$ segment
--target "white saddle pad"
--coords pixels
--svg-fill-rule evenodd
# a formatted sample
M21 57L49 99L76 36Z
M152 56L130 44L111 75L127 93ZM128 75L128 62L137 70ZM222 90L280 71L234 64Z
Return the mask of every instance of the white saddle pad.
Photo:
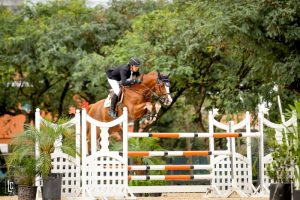
M111 106L111 95L109 94L107 98L106 98L104 103L104 107L107 108Z

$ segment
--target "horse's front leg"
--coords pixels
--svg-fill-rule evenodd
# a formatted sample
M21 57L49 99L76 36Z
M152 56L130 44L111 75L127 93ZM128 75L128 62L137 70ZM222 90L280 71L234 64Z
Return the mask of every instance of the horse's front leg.
M149 115L148 115L146 120L144 121L148 124L152 124L155 120L156 121L158 114L158 113L161 108L161 104L159 102L155 102L154 105L152 104L153 103L147 102L151 104L151 107L149 104L148 107L152 109L150 110L149 108ZM154 106L154 110L153 108Z
M145 122L146 124L150 124L151 120L152 113L153 109L153 106L151 102L146 102L145 108L146 110L146 117Z
M161 105L160 102L156 102L154 105L155 110L152 114L151 118L151 122L152 124L155 120L156 121L158 114L159 110L161 109Z
M155 104L156 115L157 113L158 115L159 110L161 109L161 105L160 102L157 101Z

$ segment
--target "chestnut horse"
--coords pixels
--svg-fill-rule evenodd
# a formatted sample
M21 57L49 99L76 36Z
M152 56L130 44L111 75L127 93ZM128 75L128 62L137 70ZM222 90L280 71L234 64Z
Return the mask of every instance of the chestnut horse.
M172 101L170 94L170 83L168 77L163 75L158 72L151 72L147 74L143 74L138 77L142 82L139 84L132 85L128 87L122 87L123 99L121 103L122 105L117 104L117 116L122 115L122 108L127 106L128 112L128 120L131 121L139 119L143 117L147 112L147 108L150 103L152 104L159 100L166 105L170 105ZM104 122L108 122L114 120L108 115L109 108L105 107L104 106L105 99L103 99L91 105L88 110L88 115L96 120ZM119 132L121 130L121 126L116 126L109 129L109 133L110 135L115 132ZM90 132L88 127L87 137L88 139L88 148L90 145ZM97 142L99 142L100 135L100 131L97 129Z

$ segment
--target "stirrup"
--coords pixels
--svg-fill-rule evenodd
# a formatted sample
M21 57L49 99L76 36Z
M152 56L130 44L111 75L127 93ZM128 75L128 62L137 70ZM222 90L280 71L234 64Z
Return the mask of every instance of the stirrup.
M116 112L112 111L114 110L109 110L109 113L110 117L114 118L113 119L117 118Z

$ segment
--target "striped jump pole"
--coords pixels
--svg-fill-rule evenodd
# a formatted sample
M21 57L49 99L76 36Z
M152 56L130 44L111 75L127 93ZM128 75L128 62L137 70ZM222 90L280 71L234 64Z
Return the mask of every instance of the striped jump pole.
M139 171L154 170L210 170L214 167L211 165L130 165L129 167L128 165L128 170L131 171L136 171L141 170Z
M208 164L206 165L129 165L128 167L128 171L138 171L155 170L210 170L214 167L212 165ZM104 169L112 169L112 166L108 164L107 166L104 166ZM123 166L122 169L124 168Z
M248 137L260 137L260 133L259 132L251 133L225 133L227 132L221 133L159 133L139 132L130 132L132 133L128 133L128 137L131 138L143 138L147 137L158 138L207 138L211 137L216 138L229 138Z
M213 175L209 174L204 174L202 175L137 175L133 176L129 175L128 178L128 180L203 180L212 179L213 177Z
M219 155L230 155L230 151L224 150L226 151L212 151L214 152L208 151L129 151L128 154L129 157L142 156L200 156Z

